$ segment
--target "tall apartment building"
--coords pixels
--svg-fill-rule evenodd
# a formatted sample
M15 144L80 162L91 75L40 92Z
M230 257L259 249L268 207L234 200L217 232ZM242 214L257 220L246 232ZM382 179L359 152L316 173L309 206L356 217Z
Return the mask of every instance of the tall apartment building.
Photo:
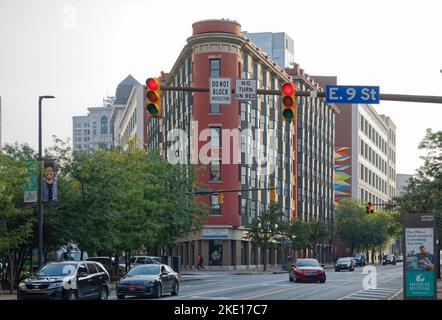
M201 165L204 169L199 181L205 187L212 190L278 187L278 202L282 208L286 219L296 218L296 152L296 135L294 123L282 122L280 97L276 95L259 95L257 100L252 102L240 102L232 97L230 104L210 104L208 92L189 92L165 91L162 98L163 119L148 119L147 140L148 150L160 148L170 161L180 160ZM209 77L224 77L233 79L240 78L257 79L257 88L274 89L280 88L282 83L291 80L289 75L241 33L240 24L229 20L207 20L193 23L193 34L188 40L171 70L164 79L164 84L170 86L209 87ZM264 190L229 192L224 194L224 205L219 205L217 195L201 197L211 210L202 228L180 239L175 253L183 257L183 265L190 268L195 265L195 257L200 252L209 267L236 268L252 268L263 264L264 251L246 239L246 226L270 205L269 192ZM189 141L168 141L167 136L175 129L182 129ZM270 264L281 263L283 258L281 248L267 252ZM207 149L207 159L196 156ZM260 154L265 163L256 160ZM230 151L229 160L222 159ZM231 156L237 150L237 156Z
M99 107L92 107L88 108L88 115L84 116L73 116L73 150L76 151L90 152L98 148L111 149L113 144L112 137L112 133L110 129L110 120L113 106L111 101L107 106Z
M336 105L325 103L324 99L309 97L299 97L297 103L298 108L297 123L297 169L296 173L297 185L297 218L306 221L320 221L331 227L333 222L334 206L334 185L333 181L334 173L335 122L339 115L339 111ZM294 64L294 68L286 70L293 78L298 90L305 91L324 91L323 87L312 77L307 74L298 64ZM331 261L332 257L331 243L327 243L318 249L324 261Z
M268 32L264 32L254 33L244 32L244 35L252 40L255 45L269 55L271 59L277 63L281 68L292 68L294 63L294 42L292 38L283 32L276 33Z
M390 117L378 114L373 106L365 104L337 104L340 112L336 119L335 160L335 202L349 197L360 200L364 203L369 202L376 204L381 208L383 204L387 203L391 197L395 196L396 184L395 174L396 168L396 128ZM336 77L325 77L315 76L316 80L324 85L334 85L338 82Z

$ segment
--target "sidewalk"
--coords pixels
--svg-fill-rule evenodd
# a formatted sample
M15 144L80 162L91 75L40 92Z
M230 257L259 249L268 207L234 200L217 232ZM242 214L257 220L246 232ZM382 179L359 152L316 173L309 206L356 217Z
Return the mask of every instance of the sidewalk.
M437 300L442 300L442 280L437 280ZM391 300L404 300L404 296L403 291L399 294L393 299Z

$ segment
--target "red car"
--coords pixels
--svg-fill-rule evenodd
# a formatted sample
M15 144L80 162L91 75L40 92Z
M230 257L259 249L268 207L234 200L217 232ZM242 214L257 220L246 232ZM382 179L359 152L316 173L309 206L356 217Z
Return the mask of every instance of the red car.
M302 281L318 281L325 284L326 278L326 274L324 268L323 270L324 265L320 265L316 259L298 259L295 263L291 265L289 272L289 281L293 281L297 282Z

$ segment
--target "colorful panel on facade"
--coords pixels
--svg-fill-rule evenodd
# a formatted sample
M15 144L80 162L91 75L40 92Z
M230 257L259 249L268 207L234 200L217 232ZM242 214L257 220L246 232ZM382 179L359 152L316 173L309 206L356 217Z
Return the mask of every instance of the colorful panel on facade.
M339 147L335 148L334 157L334 167L335 171L334 178L335 198L335 202L342 200L351 196L351 175L345 171L351 167L351 152L350 147Z

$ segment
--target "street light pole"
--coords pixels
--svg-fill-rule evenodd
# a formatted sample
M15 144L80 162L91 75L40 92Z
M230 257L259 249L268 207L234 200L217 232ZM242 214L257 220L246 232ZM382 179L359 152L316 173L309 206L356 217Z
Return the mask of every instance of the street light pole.
M43 247L43 200L42 202L43 194L43 181L42 177L43 171L42 145L42 99L52 99L56 96L39 96L39 142L38 140L39 148L39 153L38 160L40 164L39 175L39 181L38 185L39 185L38 197L37 201L38 201L39 212L38 221L38 247L39 257L38 261L40 266L42 266L44 262Z

